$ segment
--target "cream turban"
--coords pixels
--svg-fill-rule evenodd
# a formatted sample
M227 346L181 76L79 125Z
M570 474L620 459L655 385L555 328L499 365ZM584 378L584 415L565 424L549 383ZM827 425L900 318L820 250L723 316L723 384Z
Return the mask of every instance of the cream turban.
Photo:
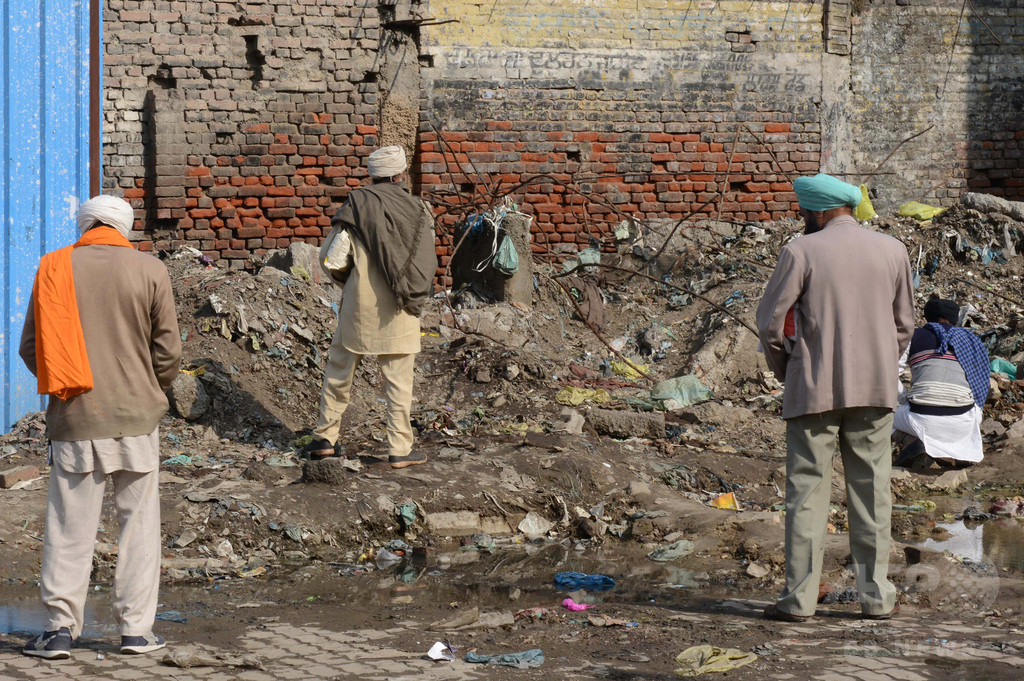
M109 225L128 238L134 222L134 210L127 202L120 198L108 195L98 195L84 202L79 208L77 220L80 232L84 233L98 223Z
M389 178L401 174L407 167L405 151L401 146L391 145L379 149L371 153L368 158L368 171L370 176L376 178Z

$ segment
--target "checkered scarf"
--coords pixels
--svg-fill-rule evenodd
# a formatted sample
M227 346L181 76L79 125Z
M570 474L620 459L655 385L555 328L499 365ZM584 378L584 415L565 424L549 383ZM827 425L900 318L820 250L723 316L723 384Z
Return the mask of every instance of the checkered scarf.
M934 332L938 340L937 352L944 353L951 347L960 364L964 370L976 403L979 407L983 407L990 388L990 366L988 354L984 346L978 337L970 331L962 327L953 326L947 329L935 321L925 325Z

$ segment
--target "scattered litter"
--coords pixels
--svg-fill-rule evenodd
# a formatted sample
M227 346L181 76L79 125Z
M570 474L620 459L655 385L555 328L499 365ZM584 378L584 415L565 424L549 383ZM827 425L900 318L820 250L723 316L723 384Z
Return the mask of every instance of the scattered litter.
M608 576L599 574L588 574L577 572L562 572L556 574L554 578L554 585L558 590L565 591L576 591L582 589L595 592L601 592L613 589L616 585L615 580Z
M544 661L542 649L532 649L522 652L493 655L481 655L473 651L468 652L464 658L467 663L479 663L506 666L522 669L537 667L541 666Z
M456 658L455 651L447 642L439 642L434 643L427 654L430 659L436 661L455 661Z
M577 406L585 402L593 402L599 404L603 404L609 402L611 398L610 394L604 389L592 389L580 388L573 386L565 386L556 394L555 399L558 403L569 406Z
M751 577L756 579L760 579L766 576L771 572L770 568L759 562L750 562L747 567L746 574Z
M724 648L708 645L701 645L691 647L681 653L675 661L683 666L675 671L676 675L682 677L692 677L711 672L726 672L746 665L757 660L758 655L733 648Z
M518 530L530 538L541 537L546 535L556 524L544 518L534 511L530 511L517 527Z
M600 627L610 627L619 626L631 628L634 628L639 626L638 622L619 619L601 615L590 615L587 620L591 626Z
M715 508L722 509L741 510L736 500L733 491L720 495L711 500L710 505Z
M665 546L654 549L648 555L649 559L659 562L670 562L689 555L694 549L694 544L691 540L682 539Z
M179 623L186 623L190 620L188 616L178 611L171 610L158 613L154 616L158 620Z
M670 411L709 400L713 398L713 393L694 375L685 375L660 382L651 389L651 399L664 402L666 407Z
M828 584L828 589L820 589L826 592L819 595L818 602L824 604L848 604L860 602L860 595L856 587L850 586L838 590L834 589Z
M593 606L589 604L576 603L572 598L566 598L562 601L562 605L569 610L574 612L583 611L592 608Z
M191 465L193 461L193 457L184 454L180 454L169 458L161 462L161 465L168 466L184 466Z
M514 615L514 620L518 621L522 619L539 620L551 612L548 608L540 607L535 607L517 611Z
M203 653L188 649L171 651L161 659L161 664L185 669L195 667L229 667L262 670L266 670L263 663L256 655L231 655L223 653Z
M613 373L620 376L631 379L636 379L641 377L641 371L645 374L649 373L650 365L635 363L633 367L622 361L611 361L609 364Z

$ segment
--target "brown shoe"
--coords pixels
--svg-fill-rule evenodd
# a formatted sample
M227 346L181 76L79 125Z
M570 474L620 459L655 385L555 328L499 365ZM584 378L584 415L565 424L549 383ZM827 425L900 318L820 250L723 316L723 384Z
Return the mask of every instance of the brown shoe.
M400 469L411 466L422 464L427 462L427 456L421 452L411 452L407 455L402 457L394 456L389 456L389 463L393 469Z
M793 623L801 623L809 621L812 616L806 616L791 614L778 608L777 604L770 604L764 608L764 616L768 619L778 621Z
M864 613L863 612L860 618L870 620L888 620L894 618L899 614L900 608L899 604L896 604L891 611L887 613L875 615Z

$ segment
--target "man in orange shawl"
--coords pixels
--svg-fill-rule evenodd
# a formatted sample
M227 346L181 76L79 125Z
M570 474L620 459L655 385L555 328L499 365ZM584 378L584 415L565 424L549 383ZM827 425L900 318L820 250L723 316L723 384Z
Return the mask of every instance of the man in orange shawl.
M113 605L119 620L122 653L144 653L164 647L163 638L151 632L156 612L161 553L158 481L159 449L158 421L168 408L165 391L178 373L181 345L168 271L156 257L135 250L127 238L135 219L132 207L120 198L99 195L81 205L77 219L82 238L75 244L42 257L21 337L20 356L37 378L39 393L49 395L46 421L50 447L50 477L40 584L48 621L45 632L24 645L24 654L49 659L70 658L72 642L80 633L106 479L110 474L120 529Z

